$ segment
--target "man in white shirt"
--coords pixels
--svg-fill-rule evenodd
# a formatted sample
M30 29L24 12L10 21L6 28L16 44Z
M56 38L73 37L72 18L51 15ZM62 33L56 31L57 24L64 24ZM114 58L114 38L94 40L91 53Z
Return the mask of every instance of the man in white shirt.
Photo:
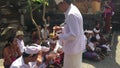
M64 12L65 16L65 20L64 24L65 23L64 27L63 31L64 29L63 33L59 34L58 35L58 39L62 41L63 45L62 43L63 46L64 56L64 61L63 68L82 68L81 63L82 65L82 56L83 46L85 46L84 30L83 29L83 20L82 16L80 12L76 6L72 4L70 0L55 0L56 5L57 5L59 10L63 12Z
M25 46L24 43L23 38L24 34L23 31L17 31L16 34L18 46L20 49L21 53L25 52L24 51Z
M37 58L38 54L41 49L42 48L40 48L36 46L27 46L25 49L25 50L22 55L22 56L15 60L10 67L11 68L38 68L40 66L35 63L34 64L30 62L35 62Z

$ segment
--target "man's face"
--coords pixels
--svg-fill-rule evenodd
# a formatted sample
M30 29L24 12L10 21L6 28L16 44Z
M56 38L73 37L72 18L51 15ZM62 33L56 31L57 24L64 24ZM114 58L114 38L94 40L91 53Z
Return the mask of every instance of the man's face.
M30 62L33 62L37 60L38 54L33 55L35 56L31 56L30 60L32 61Z
M58 8L61 12L65 12L67 9L67 3L66 2L62 2L58 4Z
M23 40L23 35L19 35L17 38L20 40Z
M39 45L40 45L40 40L38 38L35 43Z

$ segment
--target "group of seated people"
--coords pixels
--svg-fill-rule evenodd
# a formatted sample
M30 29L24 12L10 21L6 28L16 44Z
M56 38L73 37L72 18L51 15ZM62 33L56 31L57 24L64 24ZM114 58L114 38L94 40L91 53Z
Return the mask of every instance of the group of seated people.
M102 35L100 27L100 23L98 22L96 22L95 27L94 26L93 30L85 30L85 39L86 43L85 48L83 54L83 58L95 61L100 61L104 59L105 57L105 56L109 55L108 52L111 51L110 46L110 41L109 43L108 39L105 39L107 38L103 36L105 35Z
M53 28L53 32L49 34L49 38L48 36L44 41L43 37L41 41L41 39L38 34L39 34L37 30L32 31L31 36L31 43L28 44L30 45L25 45L24 42L23 37L24 39L24 35L23 31L19 30L16 33L16 35L13 35L7 39L8 43L5 46L3 50L4 66L4 68L18 68L16 67L25 68L48 68L52 67L57 68L62 68L63 64L64 53L62 49L62 43L60 43L60 40L54 40L53 38L55 33L61 33L62 31L62 27L56 26ZM110 45L108 40L101 34L100 27L100 25L97 21L95 28L93 30L89 31L90 30L85 30L85 47L83 51L83 58L92 60L96 61L100 61L104 59L107 54L108 56L108 51L112 51L111 50L109 46Z
M54 40L50 38L46 40L48 41L46 42L47 41L41 42L41 40L38 35L38 32L37 31L33 31L31 34L31 43L28 44L30 45L26 45L25 46L24 41L23 39L24 35L23 31L19 30L16 33L16 35L11 35L13 36L9 37L7 41L8 41L3 49L4 68L49 68L53 66L56 68L61 68L63 63L63 58L64 52L63 54L62 48L58 42L59 42L58 40Z

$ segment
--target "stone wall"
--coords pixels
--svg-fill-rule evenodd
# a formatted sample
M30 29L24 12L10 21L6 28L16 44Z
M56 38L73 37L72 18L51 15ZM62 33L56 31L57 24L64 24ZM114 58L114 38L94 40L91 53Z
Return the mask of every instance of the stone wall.
M101 26L101 28L102 28L104 24L104 19L103 21L102 14L100 13L98 14L83 14L84 26L84 30L88 29L86 30L92 30L94 28L96 20L97 22L98 20Z
M97 12L100 12L101 10L101 2L97 1L83 1L81 2L74 2L74 4L78 7L82 14L83 13L93 13L93 14Z

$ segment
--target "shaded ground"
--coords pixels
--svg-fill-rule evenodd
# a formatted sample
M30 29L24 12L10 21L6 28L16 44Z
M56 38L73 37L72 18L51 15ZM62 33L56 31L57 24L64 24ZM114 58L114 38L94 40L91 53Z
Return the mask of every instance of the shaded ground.
M119 60L120 54L120 32L114 32L112 36L111 47L112 51L108 54L110 54L110 56L106 56L104 60L99 62L95 62L87 60L83 60L83 67L81 68L120 68L120 58ZM3 68L3 65L2 67L3 63L3 59L0 59L0 68Z

